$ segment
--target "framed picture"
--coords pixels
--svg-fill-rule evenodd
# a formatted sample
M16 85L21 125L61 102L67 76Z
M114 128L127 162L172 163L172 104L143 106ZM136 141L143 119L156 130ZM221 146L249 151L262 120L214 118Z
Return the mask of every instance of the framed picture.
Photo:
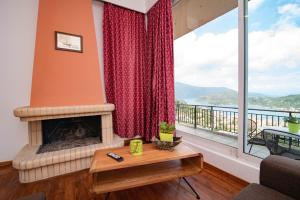
M55 49L58 50L69 51L81 53L83 52L83 40L82 36L68 33L61 32L55 31Z

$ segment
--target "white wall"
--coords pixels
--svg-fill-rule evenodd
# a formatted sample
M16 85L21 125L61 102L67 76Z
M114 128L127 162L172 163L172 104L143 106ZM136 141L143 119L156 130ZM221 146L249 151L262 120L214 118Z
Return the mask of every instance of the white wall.
M145 13L147 13L152 7L153 5L154 7L155 3L159 0L146 0L145 3Z
M198 136L192 134L181 132L176 133L180 136L183 136L184 142L189 145L204 156L204 161L212 165L246 181L250 182L254 182L259 183L259 167L261 160L252 156L248 157L239 156L239 152L237 148L234 148L217 142L202 138Z
M147 0L102 0L113 4L114 4L130 9L140 12L145 13L146 11L146 1L149 1Z
M97 44L98 50L99 61L101 77L102 85L102 91L105 91L104 74L104 70L103 65L104 67L103 58L103 18L103 9L104 3L96 1L93 1L93 11L95 27ZM104 92L105 103L106 101L106 96Z
M123 7L140 12L145 13L147 13L149 10L158 0L102 0L116 5Z
M19 119L13 116L13 109L23 105L29 105L30 98L32 71L34 53L36 26L38 7L38 0L0 0L0 45L0 90L1 94L0 101L0 162L3 161L12 160L13 158L23 145L27 143L27 124L19 121Z

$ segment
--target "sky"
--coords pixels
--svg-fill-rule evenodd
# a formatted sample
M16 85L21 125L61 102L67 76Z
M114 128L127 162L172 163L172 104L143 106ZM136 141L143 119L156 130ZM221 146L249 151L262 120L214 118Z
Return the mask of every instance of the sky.
M249 92L260 93L273 96L283 96L293 94L300 94L300 0L251 0L249 3L248 24L249 32L249 60L248 67L249 80L248 84ZM175 40L174 44L175 66L175 81L202 87L225 87L237 90L238 84L238 17L237 8L189 33Z

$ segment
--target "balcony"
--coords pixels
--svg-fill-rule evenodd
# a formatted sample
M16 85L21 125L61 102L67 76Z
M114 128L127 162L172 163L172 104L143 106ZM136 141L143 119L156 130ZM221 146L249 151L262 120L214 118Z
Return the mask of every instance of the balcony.
M238 148L238 107L232 107L218 106L202 105L176 104L176 129L180 132L184 132L196 135L202 138L214 141L234 148ZM299 117L300 112L294 111L259 109L248 109L248 139L253 136L261 132L263 127L265 126L286 127L287 125L284 121L285 117L293 115ZM250 153L255 156L263 158L269 155L269 150L264 146L253 145L252 149ZM245 152L248 153L251 145L247 145ZM299 147L299 140L292 144ZM284 138L283 143L287 142Z

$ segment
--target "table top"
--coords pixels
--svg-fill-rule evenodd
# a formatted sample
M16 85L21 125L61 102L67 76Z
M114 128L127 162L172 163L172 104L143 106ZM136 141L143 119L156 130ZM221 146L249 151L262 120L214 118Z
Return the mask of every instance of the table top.
M90 169L90 173L94 173L111 170L124 168L137 166L168 161L177 160L186 158L197 157L202 157L202 155L196 152L186 145L182 143L175 147L174 151L158 150L153 143L149 144L143 144L143 155L139 156L134 156L130 154L130 147L128 146L117 148L98 150L95 152L93 160ZM125 161L118 162L111 158L105 155L110 152L115 153L123 157Z
M292 133L288 131L290 130L286 127L282 127L270 126L263 126L262 129L263 131L268 132L275 135L279 135L283 136L288 137L299 139L300 139L300 131L297 133Z

